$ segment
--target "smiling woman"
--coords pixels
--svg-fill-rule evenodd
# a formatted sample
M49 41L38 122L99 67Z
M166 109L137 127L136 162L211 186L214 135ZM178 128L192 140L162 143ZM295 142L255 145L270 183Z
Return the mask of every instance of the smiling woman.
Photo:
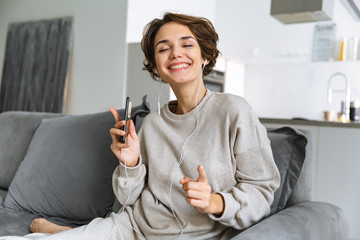
M193 109L206 93L206 89L202 80L203 77L209 74L215 65L216 59L219 54L217 47L218 36L211 22L205 18L202 18L179 14L173 14L165 14L163 19L155 19L146 26L141 44L144 53L146 58L143 69L148 71L154 80L168 83L174 92L178 101L176 113L186 113Z
M183 36L185 41L187 37L192 38L196 41L199 46L201 51L201 55L208 60L208 63L204 70L204 76L208 75L211 71L214 66L215 66L216 60L219 54L219 50L217 48L218 36L213 25L208 19L199 17L195 17L181 14L165 14L162 19L155 19L146 26L144 32L144 36L141 43L141 46L146 58L144 62L144 70L148 70L153 79L160 80L158 75L153 70L156 65L155 56L155 48L157 43L155 43L155 37L161 27L165 24L170 22L174 23L178 23L184 27L186 26L191 34L188 36Z
M280 182L279 172L275 164L266 130L246 101L238 96L221 93L214 93L204 87L203 76L211 72L219 52L217 48L218 36L213 26L207 19L180 14L166 13L162 19L155 19L146 26L142 42L142 48L145 54L144 69L148 71L154 79L168 83L178 99L165 104L158 112L151 113L145 118L138 136L131 121L127 132L119 130L124 124L116 111L112 110L116 122L110 133L112 140L111 149L120 162L113 174L113 189L118 200L123 206L123 210L104 219L96 218L86 226L56 233L52 239L91 239L100 235L104 239L194 239L228 239L227 230L242 230L254 224L270 213L270 206ZM32 229L48 229L57 227L45 220L41 219L33 222ZM128 143L119 143L118 138L127 135Z
M202 82L202 66L206 60L201 56L201 51L198 43L194 35L193 35L188 27L174 22L172 22L164 25L160 28L155 38L155 64L153 68L154 70L162 80L170 85L178 99L180 92L185 92L179 89L186 87L189 91L187 92L192 96L196 95L189 90L196 90L199 88L200 92L200 97L204 96L206 91L203 83ZM194 99L189 98L190 102L194 103ZM191 106L187 111L191 110L195 106Z

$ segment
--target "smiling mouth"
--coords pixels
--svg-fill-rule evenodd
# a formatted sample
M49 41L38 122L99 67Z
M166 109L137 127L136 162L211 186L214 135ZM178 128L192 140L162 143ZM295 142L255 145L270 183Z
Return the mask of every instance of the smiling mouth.
M177 64L169 66L169 69L172 70L179 70L184 69L190 66L190 64L186 63L180 63L182 64Z

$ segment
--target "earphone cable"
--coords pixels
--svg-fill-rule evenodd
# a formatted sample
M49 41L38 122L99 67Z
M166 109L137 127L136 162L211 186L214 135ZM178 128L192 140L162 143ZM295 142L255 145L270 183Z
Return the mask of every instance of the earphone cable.
M125 169L125 173L127 181L127 183L129 186L129 192L127 198L127 199L122 207L120 211L121 212L125 211L125 207L126 207L130 198L131 192L132 192L131 181L129 177L128 172L127 161L125 155L125 148L123 148L122 151L122 153L124 161ZM129 226L140 236L144 239L147 239L133 227L131 223L128 223Z
M170 129L168 127L166 124L164 124L171 132L181 139L182 143L182 148L179 161L175 168L172 172L171 176L169 193L168 198L169 196L169 202L172 213L176 221L178 226L180 229L180 233L179 240L181 240L183 233L184 228L175 213L173 206L172 198L171 196L172 194L173 182L175 175L177 169L178 169L185 159L186 151L186 146L189 141L191 138L195 133L198 127L198 124L200 119L198 105L198 98L200 87L200 81L198 81L197 86L196 97L195 101L196 115L195 120L196 118L196 124L194 129L190 135L184 141L181 136L174 132ZM123 156L125 167L125 173L127 180L128 185L129 183L129 193L127 199L124 204L121 210L121 212L123 212L128 203L132 191L131 182L128 174L127 167L128 169L127 164L125 156L125 150L123 147ZM162 90L161 87L161 79L160 82L160 88L158 98L158 113L159 117L163 120L160 115L160 99ZM140 236L145 239L147 239L133 227L132 224L128 223L135 232ZM206 59L203 67L202 70L202 76L203 74L206 63Z

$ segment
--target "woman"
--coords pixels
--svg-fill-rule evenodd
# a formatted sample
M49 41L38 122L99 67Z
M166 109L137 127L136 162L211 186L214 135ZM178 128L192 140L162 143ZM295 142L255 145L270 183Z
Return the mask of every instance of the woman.
M31 227L35 231L50 225L50 229L63 232L52 236L58 239L72 237L87 239L143 239L220 239L227 228L244 229L260 220L269 213L274 193L279 184L279 174L273 159L269 141L265 130L246 101L241 97L220 93L213 93L206 89L203 82L203 75L209 74L215 64L219 52L216 46L218 38L213 26L207 19L178 14L166 13L162 19L156 19L149 23L144 32L142 47L146 58L144 65L154 79L169 84L176 96L177 100L164 105L158 113L151 113L145 119L138 137L131 121L126 144L119 143L119 137L127 134L119 129L124 125L115 109L110 108L117 124L110 131L113 143L110 148L121 162L113 175L113 184L115 195L125 210L106 219L95 219L89 225L67 231L42 219L35 220Z

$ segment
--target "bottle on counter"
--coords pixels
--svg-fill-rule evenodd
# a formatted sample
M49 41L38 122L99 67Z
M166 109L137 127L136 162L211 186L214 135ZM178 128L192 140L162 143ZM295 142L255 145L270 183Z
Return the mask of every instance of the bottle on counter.
M345 104L342 100L341 105L341 110L338 114L338 122L340 122L345 123L346 121L345 106Z
M359 123L360 121L360 100L358 100L350 102L350 118L351 122Z
M346 52L347 54L347 38L343 38L343 40L341 42L340 48L340 52L338 60L341 61L346 61L347 59Z
M358 37L356 36L352 36L354 37L350 37L347 41L347 49L346 60L353 61L357 61L358 49Z
M341 104L341 112L338 113L338 122L344 123L348 123L350 122L350 118L349 115L346 114L346 105L344 101L342 101Z

